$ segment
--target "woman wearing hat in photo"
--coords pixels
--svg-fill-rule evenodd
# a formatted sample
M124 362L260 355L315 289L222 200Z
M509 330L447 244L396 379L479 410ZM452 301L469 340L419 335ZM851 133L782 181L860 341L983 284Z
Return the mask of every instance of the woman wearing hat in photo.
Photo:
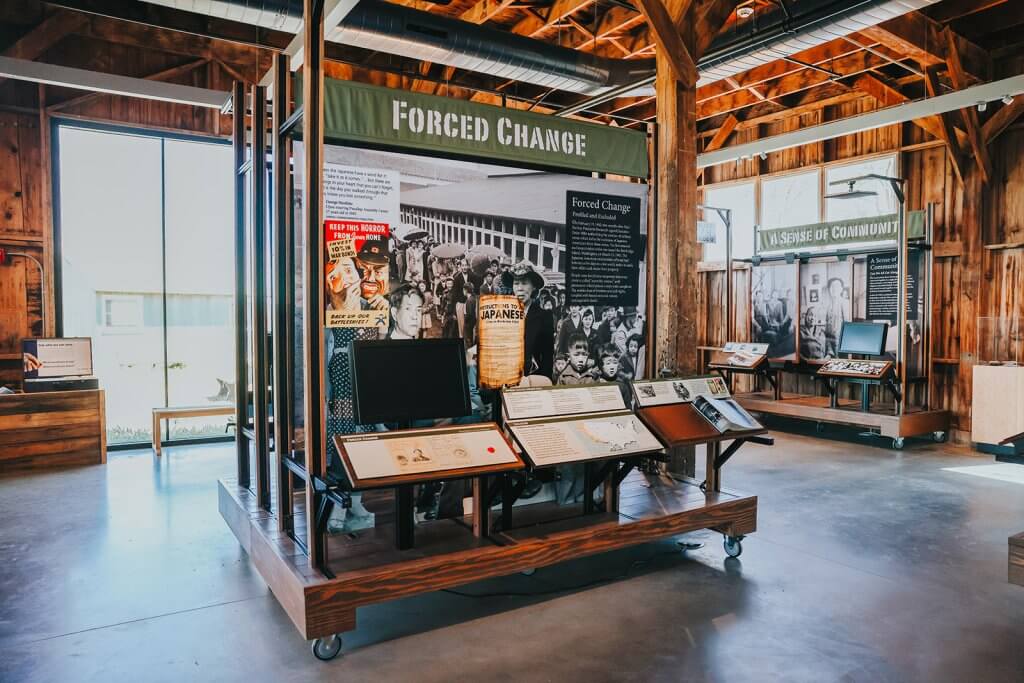
M546 281L531 262L524 260L512 267L513 283L513 291L524 307L525 312L524 355L524 375L539 374L551 378L553 373L554 337L554 319L550 310L543 310L538 301L538 296Z

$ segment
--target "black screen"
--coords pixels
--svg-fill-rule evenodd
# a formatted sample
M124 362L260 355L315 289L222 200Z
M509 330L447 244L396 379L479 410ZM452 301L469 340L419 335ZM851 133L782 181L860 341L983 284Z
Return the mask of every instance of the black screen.
M845 353L876 356L883 355L888 327L888 323L862 322L844 322L841 333L839 353Z
M358 424L401 423L418 419L456 418L472 414L463 339L378 340L353 340L350 351L353 380L354 416Z

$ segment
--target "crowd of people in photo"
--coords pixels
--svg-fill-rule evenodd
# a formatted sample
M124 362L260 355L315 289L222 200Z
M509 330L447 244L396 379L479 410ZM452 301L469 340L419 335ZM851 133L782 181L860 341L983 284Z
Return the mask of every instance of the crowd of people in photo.
M390 276L394 286L391 295L392 324L389 338L409 338L411 321L417 317L420 338L463 338L468 349L477 344L477 316L480 297L491 294L516 295L527 309L527 346L524 373L545 375L555 384L577 384L604 381L626 381L644 376L646 327L643 316L633 307L567 305L567 292L564 286L546 280L541 269L528 261L515 262L495 247L472 247L467 250L452 244L440 244L428 236L413 233L417 238L405 241L393 237L391 246Z

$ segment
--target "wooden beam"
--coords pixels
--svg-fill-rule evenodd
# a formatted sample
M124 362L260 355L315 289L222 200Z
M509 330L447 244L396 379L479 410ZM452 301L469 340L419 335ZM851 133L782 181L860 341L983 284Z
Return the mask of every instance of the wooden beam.
M594 4L595 0L556 0L543 20L533 14L529 14L512 27L511 32L530 37L536 37L552 28L566 17L584 8Z
M919 11L913 11L877 25L860 30L860 34L915 60L923 67L944 63L947 57L949 41L943 37L943 26ZM953 41L965 67L965 73L984 79L988 76L990 69L988 54L978 46L953 33Z
M1017 95L1011 104L1004 105L989 118L982 127L982 137L985 145L989 145L1024 113L1024 96Z
M883 106L890 106L907 102L911 99L905 95L894 86L871 74L863 74L849 82L852 87L871 96ZM913 123L931 135L939 139L944 139L944 125L938 116L931 116L920 119L915 119ZM953 133L958 148L961 137L965 138L965 134L954 128Z
M944 23L980 12L1008 2L1008 0L945 0L929 10L930 17L936 21Z
M689 52L686 48L674 21L665 7L660 0L638 0L638 6L646 18L656 37L659 53L664 55L666 63L671 67L675 79L685 87L690 88L695 86L697 78L696 66ZM685 15L691 0L682 0L683 4L681 14Z
M88 17L77 13L59 10L44 20L4 50L1 56L19 59L34 60L41 56L45 51L68 35L77 31L88 22ZM0 77L0 84L5 83L5 78Z
M698 61L704 54L721 31L733 14L738 0L698 0L698 4L694 5L691 19L695 38L695 49L693 58Z
M34 60L41 56L46 50L68 35L77 31L88 22L88 17L78 13L60 10L48 17L4 50L3 56L21 59Z
M142 77L148 80L161 81L167 81L189 72L207 63L211 60L201 58L147 75ZM108 95L107 93L97 92L93 92L70 98L54 104L47 107L47 111L52 112L71 108Z
M730 113L725 120L705 147L704 152L714 151L724 146L728 139L739 124L739 119ZM702 179L705 168L700 168L697 172L697 178L699 182Z
M972 105L960 110L967 130L968 139L982 176L982 182L987 183L993 176L992 166L987 149L982 137L976 109ZM955 35L951 30L947 28L945 34L947 49L947 58L946 62L951 80L955 89L960 90L968 86Z
M940 138L945 144L952 161L953 168L959 184L963 186L965 170L959 144L955 132L949 112L938 116ZM941 92L936 67L928 67L925 71L925 80L928 97L937 97Z

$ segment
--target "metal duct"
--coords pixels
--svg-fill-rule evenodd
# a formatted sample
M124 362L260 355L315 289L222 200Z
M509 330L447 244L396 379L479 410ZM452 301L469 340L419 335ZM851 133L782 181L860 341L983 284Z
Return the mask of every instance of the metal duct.
M545 87L588 95L617 91L620 96L652 93L654 60L609 59L522 36L378 0L360 0L340 25L324 37L330 41L366 49L450 66ZM780 9L758 20L762 27L751 33L717 40L698 64L699 84L709 83L779 59L937 2L939 0L801 0L787 17ZM293 33L300 31L302 0L146 0L151 3Z

